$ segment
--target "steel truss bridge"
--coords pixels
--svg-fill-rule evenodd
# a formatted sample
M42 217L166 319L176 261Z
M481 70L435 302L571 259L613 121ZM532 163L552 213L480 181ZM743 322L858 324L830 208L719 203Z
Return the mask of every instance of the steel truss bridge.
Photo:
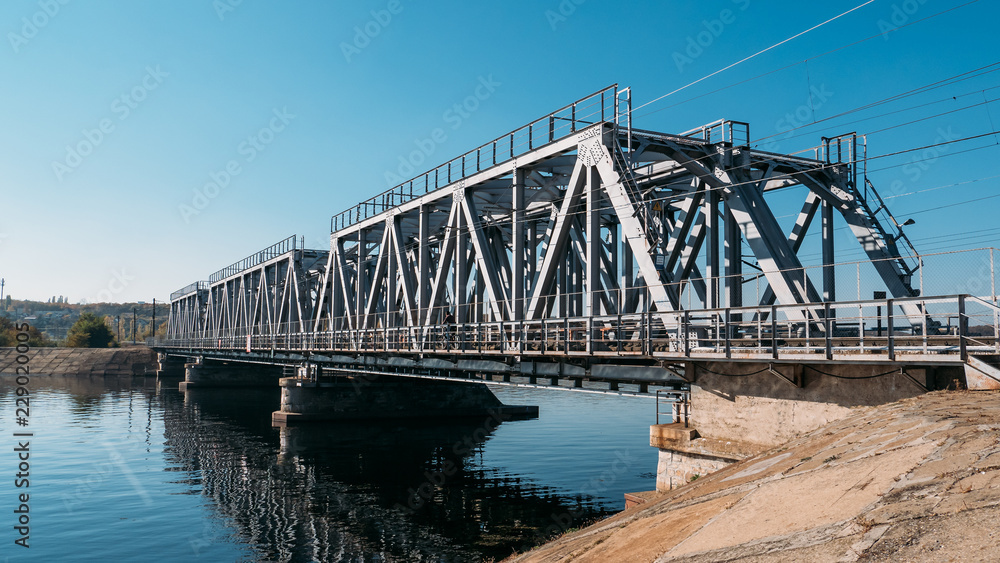
M810 158L751 149L749 124L724 119L678 135L633 128L630 90L613 85L564 107L332 217L329 251L304 249L293 236L172 294L168 338L158 347L172 354L230 360L317 366L328 373L389 373L416 377L482 379L536 385L538 381L621 392L620 382L643 394L653 386L690 379L683 366L693 360L776 362L962 365L970 362L998 377L989 355L998 353L996 288L987 296L923 294L922 260L865 173L865 142L854 133L826 139ZM846 301L837 299L834 216L840 216L864 252L885 298L861 300ZM771 202L790 190L805 195L790 233L782 230ZM806 268L798 255L810 227L819 230L822 264Z

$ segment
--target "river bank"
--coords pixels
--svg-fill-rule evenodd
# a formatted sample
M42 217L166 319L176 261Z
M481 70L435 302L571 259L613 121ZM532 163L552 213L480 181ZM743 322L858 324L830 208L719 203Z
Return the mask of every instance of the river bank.
M877 407L859 408L853 414L771 450L694 481L576 532L569 533L525 554L508 558L508 562L560 562L771 561L1000 561L1000 392L940 391Z
M154 375L157 368L157 354L146 346L129 346L120 348L65 348L55 347L33 348L26 354L29 359L27 363L31 375L92 375L119 376ZM18 354L15 348L0 348L0 375L15 375L18 365Z

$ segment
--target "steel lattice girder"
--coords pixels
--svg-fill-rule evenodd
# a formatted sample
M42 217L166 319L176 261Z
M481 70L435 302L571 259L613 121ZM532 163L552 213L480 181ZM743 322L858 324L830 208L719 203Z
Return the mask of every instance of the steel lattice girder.
M222 338L253 335L273 336L295 332L308 332L314 327L314 313L320 303L320 289L324 272L329 263L327 251L295 249L210 284L204 296L204 315L199 330L190 336L204 338ZM171 307L172 323L175 303L182 311L180 302L173 302Z
M677 320L682 289L690 285L705 306L720 305L722 285L726 286L729 306L742 306L742 243L750 247L769 286L762 304L813 304L823 302L796 253L817 209L838 209L875 265L892 296L913 296L905 261L849 180L852 166L764 152L688 136L621 130L608 123L600 123L507 162L489 168L331 234L331 248L315 323L316 330L434 325L441 322L447 310L455 314L457 322L530 320L550 317L615 315L649 309L667 324ZM798 184L810 190L792 233L783 233L768 202L767 193ZM824 259L832 265L832 229L824 228ZM822 308L802 308L800 320L820 315ZM824 295L835 295L832 276L824 275ZM726 273L722 273L718 241L726 243ZM699 257L706 268L704 277L698 267Z
M176 295L172 296L168 321L167 334L167 339L179 339L200 338L203 334L204 320L207 308L208 291L199 287L200 283L195 285L191 292L186 292L182 295Z

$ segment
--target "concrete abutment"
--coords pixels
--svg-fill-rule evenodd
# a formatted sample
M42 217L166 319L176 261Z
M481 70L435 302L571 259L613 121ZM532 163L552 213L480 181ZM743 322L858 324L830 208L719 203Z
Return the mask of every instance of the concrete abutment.
M680 423L650 426L650 446L658 448L657 491L666 491L783 443L848 415L853 407L880 405L919 395L931 390L947 388L957 379L964 382L962 367L915 367L898 364L803 364L721 362L688 362L685 375L690 382L690 419L687 427Z

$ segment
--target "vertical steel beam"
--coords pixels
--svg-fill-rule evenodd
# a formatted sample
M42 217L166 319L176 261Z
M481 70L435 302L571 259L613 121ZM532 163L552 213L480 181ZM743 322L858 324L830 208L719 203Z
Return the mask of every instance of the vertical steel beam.
M526 257L527 263L527 276L525 276L525 296L530 295L534 288L532 284L536 277L538 260L538 220L532 220L527 223L527 229L526 233L527 237ZM526 318L525 311L527 304L526 297L522 309L522 319Z
M725 205L725 269L727 294L727 306L731 308L736 307L742 307L743 303L742 296L742 233L728 205ZM741 315L737 313L733 315L735 320L740 320Z
M602 291L600 274L601 270L602 243L601 236L600 213L601 209L600 202L601 183L599 174L596 168L589 167L587 175L586 208L586 254L585 261L586 265L585 284L586 299L583 315L592 317L600 315L600 295Z
M621 288L621 297L618 314L627 314L632 313L628 304L633 302L634 293L633 284L636 275L634 266L633 253L631 245L626 239L623 232L620 242L621 268L620 286Z
M708 291L706 306L713 309L719 307L720 290L719 285L720 264L719 247L719 233L720 229L719 212L719 190L709 188L705 198L704 211L707 243L706 256L706 272Z
M468 322L467 300L469 281L468 225L463 216L464 189L460 189L454 196L458 210L455 233L456 239L454 289L453 295L454 299L455 315L457 324Z
M423 320L427 318L430 305L430 283L432 266L431 261L431 248L429 243L430 229L429 225L431 210L430 206L422 205L419 210L419 230L418 234L419 242L418 267L419 271L418 278L418 289L419 293L418 300L419 309L417 318Z
M525 226L524 221L525 169L515 169L513 175L512 198L511 227L512 266L511 287L512 320L519 321L524 319L525 276L523 275L525 254Z
M608 251L608 277L615 281L608 286L607 291L612 292L612 287L617 284L620 278L619 259L619 223L613 222L607 226L609 232ZM620 314L622 297L620 291L614 291L612 295L609 295L610 303L607 314Z
M828 302L836 300L835 282L835 269L833 265L835 263L834 244L833 207L829 202L823 200L821 209L822 227L822 248L823 270L823 300Z
M367 264L368 256L367 229L361 228L357 231L358 240L356 262L356 275L357 275L355 291L356 307L354 312L355 318L355 327L361 327L363 322L362 320L365 310L365 297L368 293L368 285Z

